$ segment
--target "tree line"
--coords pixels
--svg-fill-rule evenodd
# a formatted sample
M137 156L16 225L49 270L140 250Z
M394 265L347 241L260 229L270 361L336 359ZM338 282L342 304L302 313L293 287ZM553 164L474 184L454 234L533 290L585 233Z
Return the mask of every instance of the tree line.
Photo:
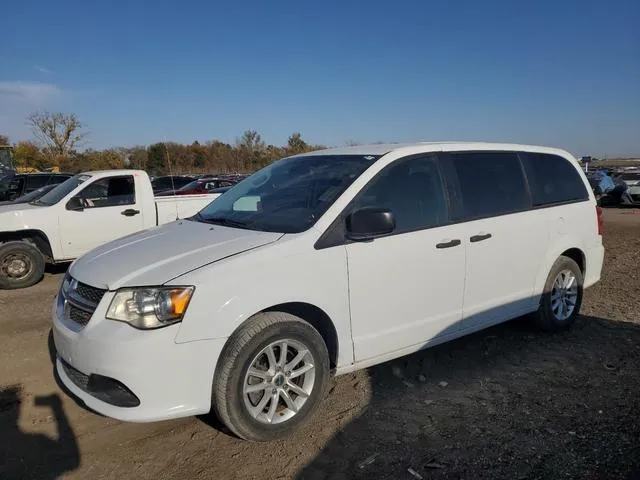
M16 167L30 168L42 170L58 167L61 171L73 173L92 170L128 168L144 169L152 175L194 173L247 173L252 172L282 157L324 148L324 146L307 144L298 131L290 135L285 146L277 146L265 143L259 133L254 130L247 130L233 144L215 140L185 144L174 142L159 142L146 146L122 147L100 150L88 149L80 150L87 137L84 124L73 114L37 112L27 116L27 122L34 134L35 141L20 141L14 144L14 163ZM0 135L0 145L9 143L9 137Z

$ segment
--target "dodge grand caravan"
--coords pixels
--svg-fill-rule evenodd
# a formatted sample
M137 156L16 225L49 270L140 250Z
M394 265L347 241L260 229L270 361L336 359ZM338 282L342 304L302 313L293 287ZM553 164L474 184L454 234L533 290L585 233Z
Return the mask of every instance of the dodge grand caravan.
M578 316L584 289L599 281L603 261L602 220L591 189L575 158L563 150L519 145L471 143L422 143L363 146L318 151L280 159L234 186L194 216L136 233L97 247L74 262L65 277L53 308L53 329L57 353L56 368L62 382L91 409L116 419L145 422L213 412L240 438L262 441L278 438L303 423L320 405L330 376L347 373L423 349L526 314L540 328L553 331L568 328Z

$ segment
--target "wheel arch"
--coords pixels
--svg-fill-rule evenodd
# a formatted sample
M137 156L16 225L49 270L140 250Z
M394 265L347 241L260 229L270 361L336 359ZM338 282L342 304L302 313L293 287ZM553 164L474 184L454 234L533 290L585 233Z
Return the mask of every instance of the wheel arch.
M261 309L248 316L240 323L235 328L225 343L225 348L236 334L239 331L258 314L268 312L281 312L293 315L305 321L315 328L321 336L327 348L329 356L330 368L332 372L336 369L338 361L339 349L339 342L337 330L334 323L326 312L318 306L307 302L292 301L272 305Z
M337 331L333 322L327 313L320 308L312 304L304 302L289 302L272 306L265 309L258 313L273 311L288 313L298 317L312 325L320 334L324 341L329 355L330 367L333 372L337 368L339 349L339 343Z
M575 248L570 248L561 253L560 256L564 256L570 258L575 261L578 265L582 273L583 277L585 276L586 264L586 258L585 254L581 249L574 247Z
M40 251L47 261L52 261L54 257L52 247L49 238L43 231L35 229L27 229L29 230L24 230L8 232L0 232L0 244L1 244L13 241L23 241L28 242L35 246Z

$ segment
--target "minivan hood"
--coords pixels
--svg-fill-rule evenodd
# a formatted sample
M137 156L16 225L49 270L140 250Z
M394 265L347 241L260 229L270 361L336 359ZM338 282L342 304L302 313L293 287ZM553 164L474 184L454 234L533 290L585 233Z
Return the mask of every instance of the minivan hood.
M160 285L187 272L222 259L278 240L284 234L239 229L185 220L181 220L132 234L100 246L77 259L68 271L77 280L95 287L113 290L128 286L143 286Z

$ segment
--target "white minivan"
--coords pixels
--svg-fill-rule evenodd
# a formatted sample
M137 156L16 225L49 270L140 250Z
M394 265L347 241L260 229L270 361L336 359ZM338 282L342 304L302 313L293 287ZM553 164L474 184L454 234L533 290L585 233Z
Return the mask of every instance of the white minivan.
M190 218L151 228L100 246L73 262L53 305L53 332L57 351L56 370L63 384L92 410L120 420L146 422L214 412L240 438L262 441L278 438L300 425L319 407L330 377L361 369L447 341L526 314L543 330L567 329L578 316L584 289L599 281L603 262L602 217L589 184L574 157L563 150L525 145L474 143L422 143L360 146L317 151L281 159L245 179Z

